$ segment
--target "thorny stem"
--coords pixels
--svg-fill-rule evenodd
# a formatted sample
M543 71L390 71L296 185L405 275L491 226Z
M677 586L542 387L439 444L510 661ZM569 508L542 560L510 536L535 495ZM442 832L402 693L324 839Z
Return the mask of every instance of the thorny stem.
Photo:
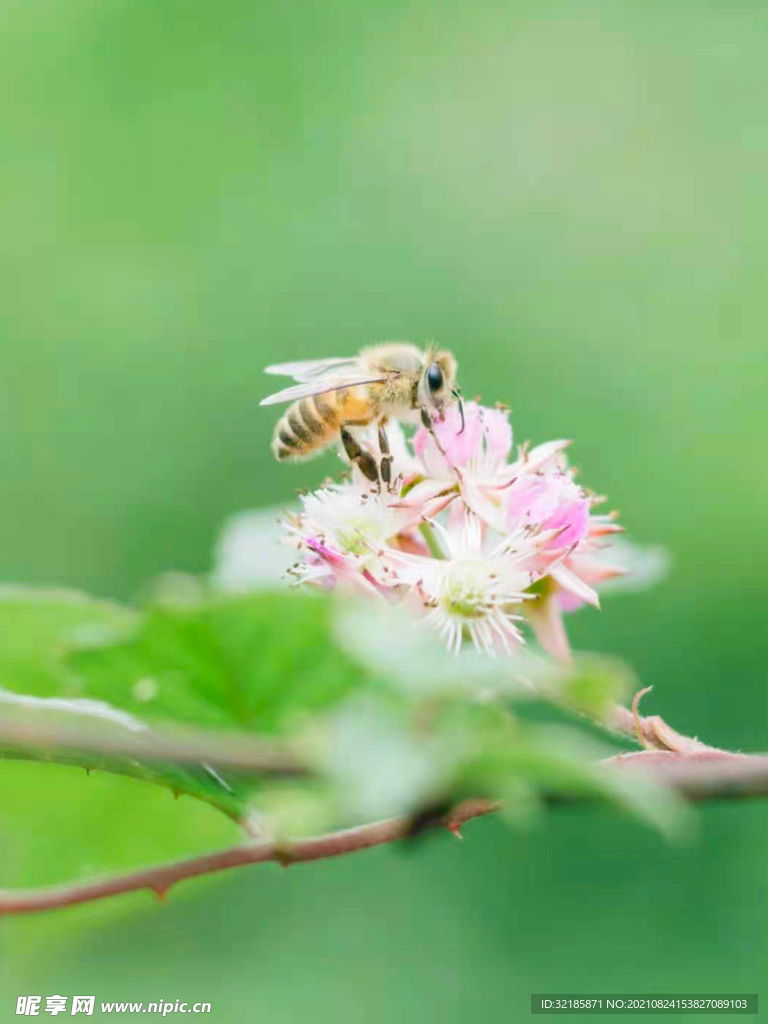
M633 699L631 711L620 705L614 705L607 717L606 724L609 729L630 736L648 750L657 750L685 754L706 753L704 752L729 753L708 745L693 737L684 736L672 728L659 716L655 715L643 717L639 713L639 703L643 696L653 689L649 686L639 691Z
M76 751L104 756L112 754L158 762L208 763L220 768L283 776L311 774L310 769L287 743L261 737L244 737L240 734L180 728L162 732L148 729L137 732L117 732L110 734L62 721L52 723L21 719L0 719L0 756L24 756L12 753L15 749L29 755L30 751ZM611 730L631 737L648 749L687 753L718 750L694 738L684 736L673 729L659 716L639 716L639 700L653 688L648 686L635 695L631 710L614 704L604 724Z
M0 914L20 914L70 906L143 889L152 890L162 900L170 887L180 881L245 865L274 861L284 866L341 855L406 838L410 825L409 818L394 818L316 837L297 840L290 843L269 841L237 846L217 852L112 877L88 882L29 890L0 890ZM445 817L430 827L442 826L455 833L470 819L496 810L499 805L492 801L470 800L458 805Z
M282 866L338 856L405 839L410 834L412 823L408 818L394 818L315 837L286 841L264 840L103 879L28 890L0 890L0 915L28 913L68 907L146 888L162 900L170 887L181 881L250 864L274 861ZM648 749L619 755L602 761L603 771L642 771L691 800L768 798L768 756L733 753L708 746L695 739L679 734L657 716L640 717L637 706L645 690L636 696L632 711L617 705L611 710L608 727L638 739ZM492 813L500 808L496 801L477 799L458 804L444 817L428 823L428 829L443 828L460 837L460 826L473 818ZM255 759L265 761L265 748L256 746L250 756L245 748L227 759L230 766L238 762L252 768ZM553 792L547 795L552 804L572 803L574 798ZM217 764L217 750L206 749L208 759ZM278 759L270 764L283 770L289 766ZM162 752L168 755L169 747L161 739Z
M103 756L113 755L159 763L172 762L193 764L210 763L221 769L231 769L262 774L282 776L307 775L309 771L287 744L263 737L244 737L241 733L215 732L195 729L179 728L162 732L148 729L134 732L125 731L109 733L69 722L36 722L32 719L0 719L0 756L23 756L12 751L21 751L32 757L29 751L75 751Z
M151 890L162 900L171 886L184 880L246 865L273 861L283 866L342 855L401 840L410 835L411 821L406 818L395 818L315 837L286 842L267 841L237 846L217 852L89 882L26 890L0 890L0 915L28 913L65 907L144 889ZM736 754L709 749L695 754L658 750L622 754L602 762L605 771L643 770L691 800L732 799L768 796L768 757ZM497 811L499 804L489 800L468 800L458 805L443 818L428 824L431 829L442 827L460 837L460 827L471 819ZM574 799L553 793L549 796L553 804L572 803Z

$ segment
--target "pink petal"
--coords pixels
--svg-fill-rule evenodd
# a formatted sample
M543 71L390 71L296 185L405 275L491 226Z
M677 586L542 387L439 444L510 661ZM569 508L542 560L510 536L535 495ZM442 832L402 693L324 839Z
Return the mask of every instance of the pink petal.
M602 563L581 555L568 559L569 567L583 580L590 585L595 587L606 581L625 575L628 570L624 567Z
M524 603L524 609L537 640L543 649L558 661L567 663L572 660L569 641L562 620L561 608L553 595L545 598Z
M482 423L486 446L490 452L502 460L506 460L512 447L512 429L507 412L499 409L485 407L481 409Z
M572 613L585 606L585 602L568 592L561 590L556 593L555 597L562 612Z
M583 601L596 607L600 607L599 598L597 593L564 564L560 563L550 570L550 575L564 590Z
M434 430L451 468L462 466L481 453L483 434L483 423L479 407L473 401L464 405L465 425L461 433L461 417L457 405L450 405L441 421L435 421L433 425ZM428 431L422 425L417 432L413 441L415 451L429 472L430 450L437 454L434 443Z
M308 538L304 541L311 552L327 566L332 574L332 580L326 581L322 580L318 581L321 586L327 587L334 583L351 586L369 593L380 593L383 589L380 584L376 583L368 572L359 573L354 561L336 551L321 542L316 538Z
M619 566L602 564L593 559L580 555L570 557L566 560L568 568L585 583L594 588L609 580L625 575L627 570ZM565 612L572 612L582 607L584 603L582 599L567 591L561 590L556 594L561 607Z
M329 565L338 569L343 569L347 567L347 559L339 552L313 537L305 538L306 547L318 556Z
M506 496L506 512L508 525L512 525L517 521L523 519L529 522L541 522L541 517L534 518L534 511L537 503L546 492L546 478L542 476L534 476L530 478L524 476L510 486Z
M589 502L585 499L578 499L565 505L558 509L545 519L542 525L546 529L562 529L557 538L557 546L561 548L570 548L580 543L587 534L589 515Z
M599 537L626 532L624 527L612 521L609 521L602 517L595 516L590 518L588 532L589 537Z
M567 473L558 472L525 474L509 487L506 497L506 521L508 530L522 524L538 525L544 530L553 530L558 532L553 544L556 548L571 548L580 543L588 533L590 501Z

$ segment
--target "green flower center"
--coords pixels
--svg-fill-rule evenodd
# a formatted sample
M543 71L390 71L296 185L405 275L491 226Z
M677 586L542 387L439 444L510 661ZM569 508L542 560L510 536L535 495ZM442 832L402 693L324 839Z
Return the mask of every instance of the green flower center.
M487 565L473 560L461 560L452 565L444 581L444 588L441 600L443 607L450 615L467 619L481 618L486 614L490 582Z
M361 556L372 555L370 545L375 546L383 542L380 532L370 520L362 519L356 522L349 522L344 528L339 530L337 534L339 546L348 553Z

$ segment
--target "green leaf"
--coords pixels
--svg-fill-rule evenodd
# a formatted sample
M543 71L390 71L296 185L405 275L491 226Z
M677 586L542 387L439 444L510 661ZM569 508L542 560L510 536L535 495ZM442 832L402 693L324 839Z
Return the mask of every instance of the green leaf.
M104 699L148 722L181 722L197 726L236 727L264 734L284 732L304 717L336 703L362 683L366 673L336 645L331 632L332 601L322 596L292 591L263 592L241 596L212 595L202 591L187 601L163 599L150 605L131 632L76 647L67 655L67 668L79 679L83 694Z
M384 605L375 612L361 603L340 602L324 595L284 590L233 595L213 592L198 578L177 575L162 578L142 612L64 592L7 591L0 603L0 713L6 723L21 721L32 738L5 749L5 757L60 761L150 781L210 803L231 817L252 820L254 791L281 834L310 823L350 822L397 814L418 814L473 794L513 800L507 815L527 822L545 797L600 796L668 830L679 814L676 803L644 780L623 780L594 766L605 750L586 743L575 729L547 730L518 721L509 713L510 700L543 696L597 716L614 701L629 677L622 664L590 656L564 668L529 650L512 659L491 659L469 651L450 656L429 630ZM267 784L252 772L218 771L204 763L183 765L159 761L142 751L130 757L116 753L121 735L183 726L302 738L302 747L318 778ZM34 738L71 722L99 736L100 752L63 751Z
M345 824L381 817L439 812L466 798L485 797L501 801L503 817L516 826L528 826L540 818L543 807L550 801L585 800L608 804L634 816L671 838L679 838L688 822L685 805L673 792L653 780L626 775L602 763L614 751L571 726L536 725L514 718L501 703L472 703L460 698L442 699L439 703L414 705L382 693L351 701L329 718L316 740L314 764L335 795L337 810Z
M461 747L453 743L444 729L423 729L407 705L370 694L348 703L326 720L315 758L315 765L333 785L344 821L355 822L413 813L426 804L441 800L452 788L461 756Z
M80 767L88 771L105 771L163 785L177 794L186 793L213 805L233 818L239 819L247 810L247 788L238 780L228 782L213 768L203 763L186 765L119 752L121 739L150 735L148 728L136 718L104 702L80 698L42 698L0 690L0 711L5 739L0 745L0 757L5 759L47 762ZM64 745L56 742L64 737L70 740Z
M0 803L0 887L22 888L64 883L131 870L138 866L155 864L230 846L243 838L240 828L227 817L202 802L184 797L176 801L168 790L106 772L93 772L88 778L81 769L59 765L0 761L2 796ZM76 928L155 910L153 895L143 892L73 908L62 914L34 915L16 920L13 945L22 940L40 957L40 938ZM200 892L197 883L172 890L172 906ZM11 951L7 944L3 954L7 961ZM217 885L216 876L206 884Z
M558 703L602 721L615 704L637 689L637 680L633 671L619 659L588 653L577 653L571 665L563 666L550 666L549 672L541 681L542 693Z
M508 730L506 737L498 729L495 736L487 735L478 743L476 756L467 758L462 768L462 783L471 790L481 788L493 794L508 792L510 785L522 783L544 796L559 800L594 799L609 803L660 831L669 839L677 839L686 834L690 819L690 811L684 801L669 788L645 775L641 777L624 773L603 763L612 750L588 738L581 732L569 727L525 723Z
M69 655L82 644L112 644L136 628L140 618L137 612L119 604L90 598L82 593L62 590L4 587L0 591L0 711L5 725L24 724L26 733L33 733L37 727L49 733L61 723L68 727L73 724L105 738L145 727L139 718L126 713L114 699L92 700L83 682L68 663ZM187 793L212 804L234 818L244 809L245 797L208 767L150 763L116 754L54 749L28 740L22 743L7 742L0 747L0 757L16 760L37 760L103 770L163 785L174 791Z
M156 725L187 724L198 727L239 727L245 731L284 732L320 708L335 704L365 676L331 639L329 601L317 596L285 592L232 597L212 596L192 576L166 579L143 613L69 592L5 589L0 602L0 704L7 724L13 716L49 731L60 721L102 731L103 737ZM43 760L100 769L153 782L209 802L234 818L247 814L255 781L253 775L221 773L204 764L186 766L110 753L50 749L30 741L3 749L6 758Z
M63 657L68 647L79 640L102 638L113 635L115 631L130 628L137 618L136 612L115 602L94 599L83 593L69 590L2 586L0 590L0 687L16 692L44 696L57 696L71 693L75 687L64 666Z

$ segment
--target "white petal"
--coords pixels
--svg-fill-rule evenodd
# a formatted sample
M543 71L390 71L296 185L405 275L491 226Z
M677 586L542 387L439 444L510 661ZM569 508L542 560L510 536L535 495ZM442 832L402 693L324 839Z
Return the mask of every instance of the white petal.
M498 485L509 484L517 477L523 473L533 473L545 467L548 462L570 445L573 441L566 439L560 439L541 444L532 449L507 468L506 472L499 475Z
M460 482L462 497L468 508L477 516L498 532L505 533L503 510L492 502L475 483L470 476L457 470Z
M444 481L437 481L429 479L425 479L417 484L404 496L395 501L389 503L389 508L410 508L419 506L445 492L448 486Z

